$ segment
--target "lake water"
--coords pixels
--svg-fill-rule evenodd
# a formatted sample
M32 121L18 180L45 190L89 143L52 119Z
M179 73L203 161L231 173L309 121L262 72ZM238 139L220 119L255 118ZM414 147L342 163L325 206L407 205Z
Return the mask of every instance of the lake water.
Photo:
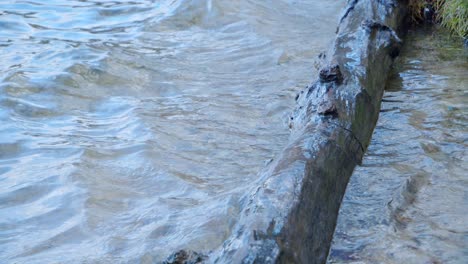
M239 198L253 187L258 171L284 147L289 135L287 118L294 105L294 95L311 81L316 57L332 40L344 1L267 0L132 0L88 0L2 0L0 4L0 191L0 263L150 263L160 261L181 248L205 252L219 246L230 233L239 213ZM447 106L455 107L450 115L461 116L460 107L447 102ZM444 158L445 149L441 147L436 157Z
M379 120L370 146L363 162L363 166L356 169L351 179L341 209L328 263L467 263L468 257L468 114L468 49L463 47L462 41L441 30L421 29L409 31L401 56L397 61L385 93Z

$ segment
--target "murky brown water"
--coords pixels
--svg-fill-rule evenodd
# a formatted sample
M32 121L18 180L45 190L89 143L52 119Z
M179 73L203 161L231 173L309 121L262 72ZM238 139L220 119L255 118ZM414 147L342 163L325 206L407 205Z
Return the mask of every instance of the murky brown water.
M468 141L468 49L462 47L462 41L452 38L447 32L440 30L434 31L426 29L410 32L399 60L396 64L393 78L388 82L380 117L362 167L357 168L350 181L342 206L328 263L468 263L468 170L467 149Z
M313 73L314 59L332 39L344 1L182 0L89 1L51 0L2 0L0 6L0 176L0 263L133 263L158 261L182 247L204 252L220 245L229 234L239 211L239 197L251 187L260 168L282 148L288 137L287 116L294 105L294 95L309 82Z

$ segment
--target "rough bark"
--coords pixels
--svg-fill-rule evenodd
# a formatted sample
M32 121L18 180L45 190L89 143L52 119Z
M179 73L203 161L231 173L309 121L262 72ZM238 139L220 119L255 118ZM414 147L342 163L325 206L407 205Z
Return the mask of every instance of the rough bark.
M407 1L389 0L350 0L341 19L334 44L324 59L323 66L319 73L319 79L297 95L297 106L291 119L291 135L289 143L283 152L264 169L260 176L256 190L243 200L243 209L232 234L221 247L207 255L202 255L192 252L181 251L170 257L166 263L325 263L327 258L337 219L339 208L350 177L356 165L360 163L367 148L377 121L388 72L394 59L399 53L401 41L398 35L403 25L406 14Z
M388 0L351 0L340 22L334 45L327 55L318 80L297 96L298 105L291 119L292 134L288 146L261 174L259 187L247 198L238 223L231 237L218 249L211 253L205 261L216 263L325 263L336 224L339 208L349 179L356 165L360 163L367 148L378 117L382 97L388 73L394 58L398 55L401 43L398 33L404 23L406 12L406 1Z

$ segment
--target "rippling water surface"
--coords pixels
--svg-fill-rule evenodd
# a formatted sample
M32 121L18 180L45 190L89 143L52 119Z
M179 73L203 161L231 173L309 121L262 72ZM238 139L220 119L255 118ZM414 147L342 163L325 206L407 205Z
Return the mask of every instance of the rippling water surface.
M204 252L219 246L228 235L239 211L239 197L251 187L260 168L282 148L288 137L287 116L294 104L294 94L309 82L313 71L314 59L332 39L343 1L267 0L136 0L132 1L78 0L2 0L0 4L0 203L0 259L8 263L61 263L72 262L109 263L159 261L182 247Z
M350 181L342 206L329 259L329 263L467 263L468 257L468 141L468 49L463 48L460 40L451 38L447 32L441 31L420 30L410 32L392 77L388 83L380 116L372 141L362 167L357 168Z

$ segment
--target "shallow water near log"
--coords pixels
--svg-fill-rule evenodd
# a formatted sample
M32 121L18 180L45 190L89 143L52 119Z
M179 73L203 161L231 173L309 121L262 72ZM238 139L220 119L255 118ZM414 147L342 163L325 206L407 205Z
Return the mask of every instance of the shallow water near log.
M10 263L148 263L160 261L177 250L186 249L205 252L219 246L230 233L238 214L241 196L254 186L258 171L285 146L288 136L288 115L294 106L294 95L310 82L314 69L314 58L331 43L344 1L182 0L89 1L83 0L20 1L7 0L0 3L0 153L0 260Z
M459 39L451 37L445 30L420 29L409 32L403 51L396 63L393 74L388 83L381 109L380 117L362 166L357 168L352 176L342 204L333 243L328 260L329 263L465 263L468 258L468 163L467 159L468 121L468 51Z

